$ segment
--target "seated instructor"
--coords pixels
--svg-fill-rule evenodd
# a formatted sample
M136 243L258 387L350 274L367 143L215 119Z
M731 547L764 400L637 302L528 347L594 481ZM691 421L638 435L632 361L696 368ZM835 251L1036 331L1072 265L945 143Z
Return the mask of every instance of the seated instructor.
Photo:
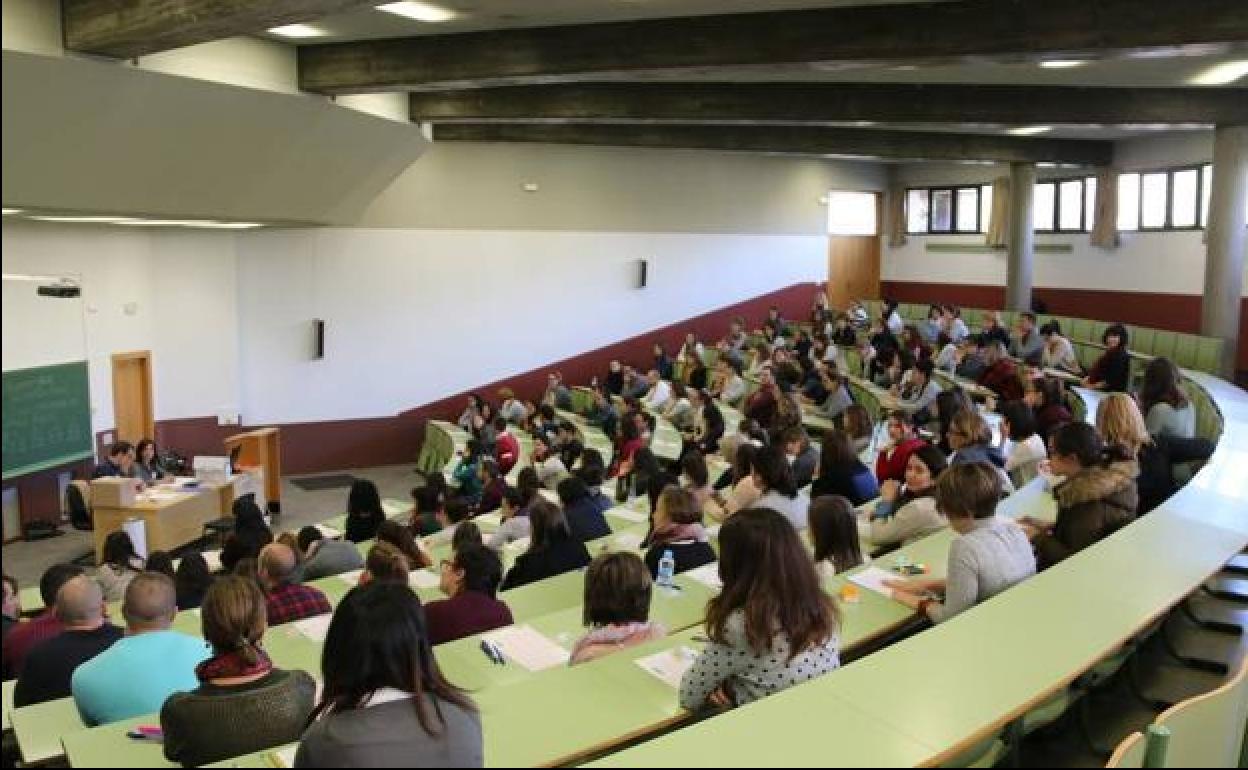
M118 477L133 478L138 476L135 467L136 454L133 445L126 441L118 441L110 446L107 457L104 462L96 466L92 474L92 479Z

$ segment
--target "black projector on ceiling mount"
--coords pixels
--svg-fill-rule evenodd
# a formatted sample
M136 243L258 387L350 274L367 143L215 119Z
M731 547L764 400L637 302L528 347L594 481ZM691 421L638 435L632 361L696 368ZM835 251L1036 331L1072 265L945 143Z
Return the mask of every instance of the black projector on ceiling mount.
M42 285L38 287L37 292L39 296L58 298L77 298L81 296L81 287L70 284L54 284L52 285Z

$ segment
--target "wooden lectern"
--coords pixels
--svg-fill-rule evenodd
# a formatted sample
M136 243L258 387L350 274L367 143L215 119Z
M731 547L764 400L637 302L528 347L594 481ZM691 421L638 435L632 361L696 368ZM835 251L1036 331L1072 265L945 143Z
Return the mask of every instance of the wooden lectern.
M237 447L236 471L244 468L257 467L262 468L265 487L265 495L271 512L280 513L281 472L280 451L280 428L270 427L239 434L225 439L224 444L227 453L232 455Z

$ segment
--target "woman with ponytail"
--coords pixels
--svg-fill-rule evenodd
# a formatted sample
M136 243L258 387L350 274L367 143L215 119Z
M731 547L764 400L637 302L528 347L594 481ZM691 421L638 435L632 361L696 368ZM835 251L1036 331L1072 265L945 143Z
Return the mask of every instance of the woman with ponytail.
M203 635L213 654L195 669L200 686L190 693L175 693L164 702L160 716L166 757L187 767L203 765L298 741L314 707L316 683L306 672L277 670L260 644L267 627L265 597L255 582L242 577L226 575L213 583L205 596L201 610Z
M1084 423L1071 423L1060 428L1051 439L1049 453L1051 472L1065 479L1052 490L1059 506L1054 525L1027 518L1023 523L1036 551L1040 568L1047 568L1112 534L1135 519L1139 498L1136 479L1139 469L1132 450L1119 443L1105 445L1095 428Z

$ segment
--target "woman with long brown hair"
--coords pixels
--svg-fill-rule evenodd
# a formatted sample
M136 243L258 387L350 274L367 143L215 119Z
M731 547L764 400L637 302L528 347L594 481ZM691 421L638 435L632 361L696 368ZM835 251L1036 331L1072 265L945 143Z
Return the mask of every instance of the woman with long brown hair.
M336 610L327 634L322 661L324 691L296 753L295 767L482 767L483 743L480 717L476 707L463 691L446 681L435 660L419 598L406 585L378 582L350 590Z
M794 528L782 514L763 508L752 508L736 514L725 523L720 534L719 573L724 590L707 604L706 629L710 642L683 677L680 689L680 705L687 710L747 704L839 668L839 613L833 600L822 591L813 563Z

